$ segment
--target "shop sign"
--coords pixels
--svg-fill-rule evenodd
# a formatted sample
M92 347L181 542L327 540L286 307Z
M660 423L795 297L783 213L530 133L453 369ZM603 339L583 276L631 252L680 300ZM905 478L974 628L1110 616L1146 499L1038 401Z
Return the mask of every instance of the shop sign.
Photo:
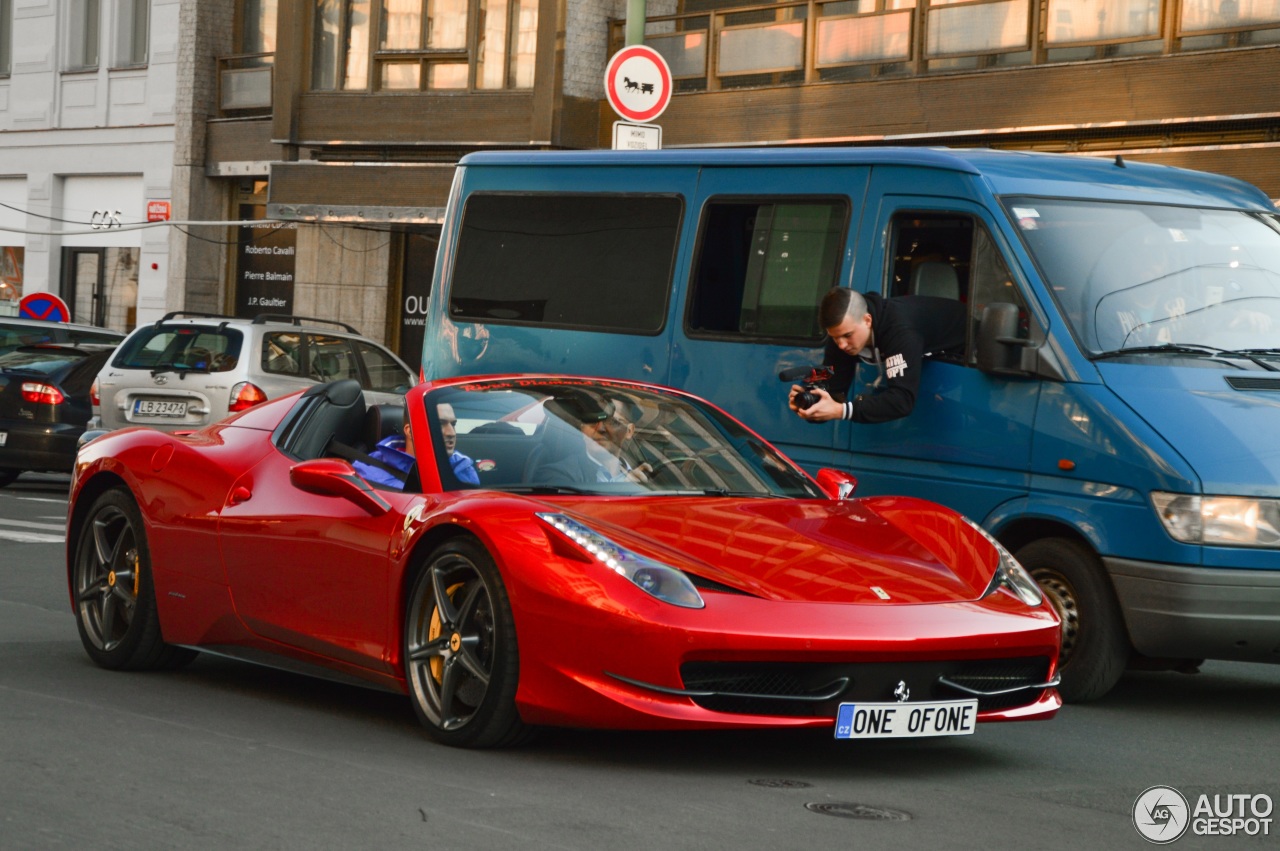
M236 316L251 317L264 313L277 314L289 314L293 313L294 279L296 264L296 223L263 222L238 228L238 237L235 310ZM262 206L242 205L241 220L261 218L265 211Z

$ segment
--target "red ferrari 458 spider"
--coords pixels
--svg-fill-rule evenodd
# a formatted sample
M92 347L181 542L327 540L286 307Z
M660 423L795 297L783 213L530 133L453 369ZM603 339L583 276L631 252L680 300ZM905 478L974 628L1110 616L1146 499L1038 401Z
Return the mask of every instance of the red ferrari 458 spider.
M976 722L1050 718L1057 710L1058 618L1018 563L976 524L944 507L909 497L853 498L853 477L826 469L813 479L761 438L714 406L678 391L629 382L550 376L505 376L428 382L407 393L404 406L367 405L357 382L340 380L272 401L189 435L134 428L103 435L80 449L72 485L66 549L70 595L84 647L95 662L112 670L172 667L209 652L405 693L433 737L452 746L512 745L539 725L643 729L829 727L839 739L971 734Z

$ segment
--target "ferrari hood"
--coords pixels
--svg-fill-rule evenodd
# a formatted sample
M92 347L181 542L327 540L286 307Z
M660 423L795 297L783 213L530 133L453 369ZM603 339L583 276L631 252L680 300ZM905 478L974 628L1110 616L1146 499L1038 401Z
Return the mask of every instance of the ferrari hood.
M922 603L967 601L982 597L999 559L993 547L956 513L931 503L909 498L886 497L854 501L759 499L586 500L563 505L572 516L615 541L706 580L768 599L841 603Z

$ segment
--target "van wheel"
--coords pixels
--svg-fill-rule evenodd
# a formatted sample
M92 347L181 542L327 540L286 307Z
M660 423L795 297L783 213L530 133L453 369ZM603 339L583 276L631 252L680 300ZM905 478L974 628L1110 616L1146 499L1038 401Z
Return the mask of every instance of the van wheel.
M1059 669L1062 681L1058 691L1067 702L1086 702L1100 698L1114 686L1124 671L1131 649L1118 603L1100 561L1090 548L1077 541L1061 538L1051 538L1032 542L1018 551L1016 558L1037 581L1062 622L1062 644Z
M21 475L19 470L5 469L0 471L0 488L5 487L14 482Z

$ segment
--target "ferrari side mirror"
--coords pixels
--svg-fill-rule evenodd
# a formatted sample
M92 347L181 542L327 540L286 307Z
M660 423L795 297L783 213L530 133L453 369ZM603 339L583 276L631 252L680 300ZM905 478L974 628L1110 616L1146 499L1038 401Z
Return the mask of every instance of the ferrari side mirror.
M358 475L347 461L333 458L322 458L302 462L290 468L290 482L299 489L310 493L344 498L376 516L387 512L391 506L362 478Z
M817 481L822 490L832 499L843 500L852 498L857 485L857 480L853 475L843 471L830 468L822 468L817 475Z

